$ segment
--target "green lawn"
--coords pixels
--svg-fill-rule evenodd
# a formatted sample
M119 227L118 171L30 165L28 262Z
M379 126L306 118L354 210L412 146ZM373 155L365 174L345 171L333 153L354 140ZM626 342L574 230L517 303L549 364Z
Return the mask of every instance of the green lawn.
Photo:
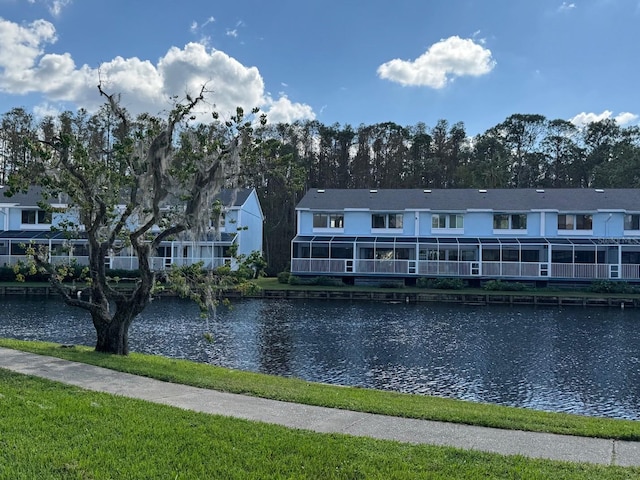
M629 440L640 440L640 422L597 418L548 412L447 399L358 388L333 386L293 379L228 369L182 360L133 353L126 357L100 354L87 347L61 348L57 344L41 342L30 342L7 339L0 339L1 346L87 363L168 381L224 391L287 401L381 414L460 423L501 428Z
M29 479L303 479L501 479L619 479L640 478L640 469L573 464L459 450L445 447L419 446L349 436L320 434L242 420L202 414L101 393L94 393L48 381L0 370L0 479Z

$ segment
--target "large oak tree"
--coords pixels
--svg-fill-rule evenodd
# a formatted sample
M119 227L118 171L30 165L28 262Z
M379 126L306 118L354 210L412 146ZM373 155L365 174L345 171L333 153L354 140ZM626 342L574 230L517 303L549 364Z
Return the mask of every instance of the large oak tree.
M205 123L196 118L200 106L204 105L206 90L202 89L197 96L176 101L164 119L144 114L134 119L121 107L118 97L107 93L99 86L99 92L107 100L102 109L92 117L83 111L62 114L57 120L48 119L40 126L37 137L28 141L33 155L10 173L9 188L14 192L34 186L41 187L45 196L63 197L68 221L60 225L71 235L83 235L88 243L88 298L76 296L70 287L62 282L65 272L49 262L48 252L32 248L30 252L37 268L49 274L51 281L67 304L87 310L90 314L97 334L96 351L120 354L128 354L128 331L133 320L150 302L156 279L150 264L150 256L163 241L183 235L202 235L210 225L214 199L222 187L235 187L243 157L254 147L253 127L240 108L224 122L215 114ZM105 257L123 248L130 248L138 261L139 279L130 293L116 289L107 276ZM184 271L193 279L172 275L184 292L189 292L189 281L202 289L209 279L213 289L217 279L191 268ZM211 288L205 288L199 295L201 305L212 304Z

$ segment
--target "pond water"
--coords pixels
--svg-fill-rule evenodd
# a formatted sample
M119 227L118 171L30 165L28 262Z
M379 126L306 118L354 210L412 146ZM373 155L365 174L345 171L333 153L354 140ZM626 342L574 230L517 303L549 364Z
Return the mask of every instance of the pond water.
M130 331L130 350L198 361L228 367L322 382L453 398L553 411L640 420L640 310L553 308L445 305L441 304L393 304L358 302L262 300L235 301L232 310L220 309L216 318L208 323L214 339L210 344L202 336L207 328L193 304L176 299L163 298L155 301L133 324ZM0 336L75 344L94 345L95 334L89 318L83 311L64 306L56 299L3 297L0 318Z

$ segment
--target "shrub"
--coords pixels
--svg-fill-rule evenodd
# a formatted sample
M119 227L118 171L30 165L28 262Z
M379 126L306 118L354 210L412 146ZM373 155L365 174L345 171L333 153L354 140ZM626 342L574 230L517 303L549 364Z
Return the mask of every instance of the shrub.
M588 291L596 293L637 293L640 291L638 287L633 286L625 282L617 281L603 280L593 282L589 287Z
M21 280L32 282L49 282L49 276L46 272L39 271L31 266L26 264L19 264L11 267L7 266L0 267L0 282L14 282L18 280L23 281ZM83 270L85 267L75 264L64 266L64 282L68 282L82 278Z
M278 283L285 284L289 283L290 276L291 276L290 272L285 271L277 274L277 277Z
M344 284L342 280L338 278L328 277L316 277L316 285L327 286L335 286L340 287L344 286Z
M291 274L288 279L288 283L291 285L307 285L330 286L335 286L340 287L345 286L341 279L330 277L298 277Z
M507 282L499 280L490 280L483 285L483 289L489 291L522 291L526 289L526 287L524 284L517 282Z
M106 276L112 278L117 278L122 281L133 280L139 278L140 274L139 270L114 269L106 269Z
M308 283L310 279L306 277L299 277L294 275L290 275L288 279L288 284L293 285L308 285L311 283Z
M417 279L416 286L420 288L436 289L451 290L457 290L465 288L465 283L462 279L456 278L439 278L435 279L431 278L423 278L425 277Z

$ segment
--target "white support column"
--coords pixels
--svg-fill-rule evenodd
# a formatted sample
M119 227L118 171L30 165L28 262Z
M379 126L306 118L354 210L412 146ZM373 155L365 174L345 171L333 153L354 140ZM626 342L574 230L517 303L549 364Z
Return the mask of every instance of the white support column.
M622 244L618 244L617 246L618 256L618 278L622 278Z

